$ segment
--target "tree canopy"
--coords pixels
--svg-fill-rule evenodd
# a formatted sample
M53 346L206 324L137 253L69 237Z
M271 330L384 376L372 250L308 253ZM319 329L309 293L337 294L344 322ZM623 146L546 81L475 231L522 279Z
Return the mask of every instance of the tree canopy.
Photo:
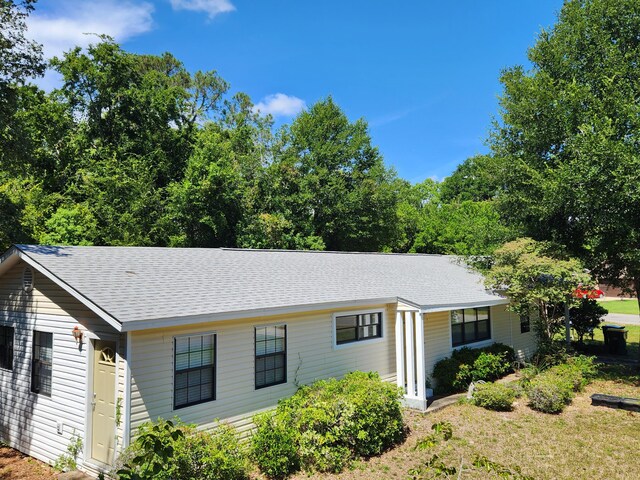
M504 70L501 79L505 90L500 100L502 120L494 126L491 141L493 154L499 161L499 205L504 220L523 233L539 240L552 240L564 245L600 277L613 283L623 284L630 279L638 292L640 285L640 103L640 76L637 71L640 60L640 3L634 0L570 0L565 3L553 28L543 31L528 56L533 66L530 72L519 66Z

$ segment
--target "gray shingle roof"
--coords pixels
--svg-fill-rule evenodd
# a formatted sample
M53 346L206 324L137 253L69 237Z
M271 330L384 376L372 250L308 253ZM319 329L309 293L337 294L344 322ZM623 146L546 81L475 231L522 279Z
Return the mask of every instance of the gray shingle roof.
M491 303L502 298L485 290L480 275L459 264L454 257L436 255L282 251L229 249L194 249L131 247L57 247L17 245L18 250L122 323L144 320L282 308L290 306L359 301L398 297L425 308L451 305Z

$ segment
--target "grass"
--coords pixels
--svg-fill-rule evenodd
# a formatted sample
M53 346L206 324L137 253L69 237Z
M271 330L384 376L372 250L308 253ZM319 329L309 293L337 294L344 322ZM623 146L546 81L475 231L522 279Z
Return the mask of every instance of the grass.
M406 411L406 419L412 433L404 444L380 456L358 464L358 468L335 475L328 474L316 475L299 474L295 478L299 480L314 478L329 480L412 479L416 480L436 478L490 479L505 478L517 479L534 478L539 480L589 478L623 479L636 478L640 467L640 456L638 452L638 433L640 429L640 413L591 406L590 395L600 393L640 398L640 374L629 367L608 365L601 367L598 378L573 400L562 414L548 415L531 410L524 399L518 399L513 412L493 412L468 404L457 404L427 415ZM416 447L421 439L433 434L432 425L439 422L450 422L454 435L448 440L441 439L429 448Z
M639 308L638 303L636 299L621 299L617 300L599 300L598 302L611 313L624 314L632 314L639 315Z
M640 325L624 325L628 332L627 337L627 358L636 359L640 358ZM588 353L605 353L604 346L604 339L602 330L599 328L594 331L594 339L590 340L589 338L585 339L585 344L588 350Z

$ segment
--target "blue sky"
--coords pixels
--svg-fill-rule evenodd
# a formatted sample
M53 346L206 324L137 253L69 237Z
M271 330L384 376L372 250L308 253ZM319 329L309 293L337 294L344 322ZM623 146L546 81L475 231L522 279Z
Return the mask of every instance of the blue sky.
M552 25L563 0L462 0L457 2L350 0L335 1L229 0L39 0L29 25L32 36L44 43L47 55L58 54L76 44L85 45L92 39L86 32L111 34L129 51L156 54L169 50L191 70L215 70L232 85L232 91L246 91L263 112L272 112L278 124L289 121L301 109L330 94L351 119L363 117L369 122L373 143L379 147L387 164L394 167L402 177L416 183L428 177L442 179L467 157L488 151L484 144L492 117L497 114L497 97L501 91L498 77L502 68L518 64L527 64L526 53L541 29ZM49 75L41 84L50 87L56 80Z

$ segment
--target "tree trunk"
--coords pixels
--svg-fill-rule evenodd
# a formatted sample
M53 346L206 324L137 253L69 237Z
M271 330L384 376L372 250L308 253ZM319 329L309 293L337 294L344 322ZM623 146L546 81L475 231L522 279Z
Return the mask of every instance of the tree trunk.
M571 336L570 313L570 297L567 297L566 301L565 302L564 312L565 320L565 330L566 342L569 347L571 344Z
M635 294L638 304L640 310L640 276L636 276L633 281L634 285ZM639 346L638 350L639 354L639 359L640 357L640 338L639 336L638 343L639 341Z

